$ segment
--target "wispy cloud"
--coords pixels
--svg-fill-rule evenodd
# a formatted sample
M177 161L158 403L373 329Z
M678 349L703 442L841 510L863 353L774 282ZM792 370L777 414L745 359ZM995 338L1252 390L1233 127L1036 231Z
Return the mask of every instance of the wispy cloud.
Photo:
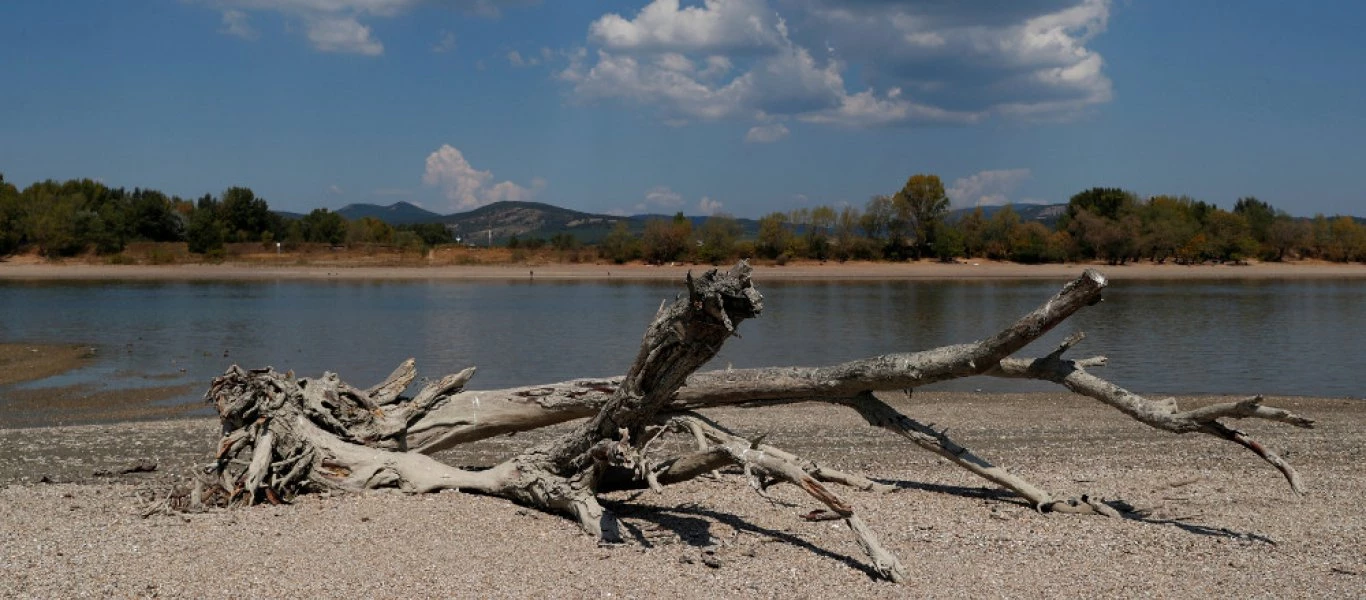
M456 45L456 39L455 34L447 31L442 31L440 39L431 47L431 51L435 53L446 53L455 49Z
M258 33L250 24L248 15L240 10L229 9L222 12L222 26L219 31L225 34L234 36L248 40L254 40L258 38Z
M371 36L371 28L350 17L328 17L313 20L308 23L307 36L315 48L324 52L354 53L371 56L383 54L384 48L383 44Z
M508 52L506 56L509 63L514 67L521 68L535 66L540 64L540 58L534 56L524 57L516 49Z
M396 17L407 13L428 0L216 0L211 3L223 12L223 33L254 40L257 34L249 25L248 12L274 12L302 22L308 39L315 49L325 52L350 53L373 56L384 53L384 45L374 34L371 26L364 22L372 19ZM497 18L505 7L536 4L539 0L444 0L438 4L470 14L490 18ZM454 35L443 34L443 38L433 47L434 51L444 52L454 48Z

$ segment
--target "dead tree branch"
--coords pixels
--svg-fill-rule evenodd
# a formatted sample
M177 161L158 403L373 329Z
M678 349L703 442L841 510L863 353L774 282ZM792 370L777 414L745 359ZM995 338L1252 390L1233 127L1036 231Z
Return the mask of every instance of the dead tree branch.
M334 373L312 380L266 369L248 371L235 366L213 381L205 397L217 407L223 427L218 453L189 498L165 503L190 509L209 503L287 502L297 494L324 489L355 490L391 487L413 492L457 489L497 496L574 519L584 531L605 542L618 541L616 520L597 500L599 492L645 486L657 491L728 465L742 466L761 493L770 482L794 483L846 522L881 577L901 581L906 571L847 503L820 482L832 482L867 490L891 489L862 476L829 469L757 440L746 440L688 411L723 406L765 406L814 400L853 408L868 421L1020 495L1042 511L1114 513L1106 505L1089 500L1061 502L1042 489L972 453L936 428L910 418L876 397L874 391L908 390L944 380L980 375L1049 380L1110 405L1142 423L1173 433L1204 432L1245 446L1282 471L1296 492L1304 489L1293 468L1250 437L1221 423L1220 419L1259 418L1309 428L1314 422L1281 409L1262 406L1260 398L1179 412L1174 401L1151 401L1089 374L1084 367L1102 365L1104 359L1068 360L1061 356L1082 339L1077 333L1043 359L1017 359L1010 356L1083 308L1100 301L1106 278L1089 269L1045 303L987 340L917 352L890 354L825 367L731 370L694 374L714 355L742 321L760 314L763 300L750 281L749 266L743 262L726 272L710 271L698 278L687 277L687 294L661 309L645 332L639 352L624 377L579 380L502 390L465 391L474 368L441 378L409 397L402 394L417 376L414 360L407 360L382 382L364 390L343 383ZM485 470L456 469L429 456L439 450L500 434L529 430L583 418L576 428ZM654 443L667 433L691 436L695 450L657 458Z

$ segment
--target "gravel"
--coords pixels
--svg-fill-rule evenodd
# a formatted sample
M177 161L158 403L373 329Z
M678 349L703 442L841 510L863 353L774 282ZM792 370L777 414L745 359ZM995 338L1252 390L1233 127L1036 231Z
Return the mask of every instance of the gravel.
M790 485L773 488L774 503L753 493L738 473L724 473L651 493L613 493L603 500L625 523L628 543L603 549L564 519L497 499L451 492L413 497L394 492L305 497L292 504L141 518L143 503L211 453L217 423L204 419L0 431L0 597L396 597L854 597L1366 597L1366 475L1362 470L1366 406L1361 400L1281 398L1267 400L1320 420L1319 428L1306 431L1269 423L1239 424L1298 466L1312 493L1297 498L1277 472L1240 447L1205 436L1175 436L1150 430L1101 405L1066 394L921 394L901 407L914 417L949 426L956 440L1055 493L1121 499L1144 512L1124 519L1039 513L928 453L862 424L854 413L823 405L711 411L707 414L743 434L771 433L765 441L839 468L869 475L902 488L889 494L840 490L906 566L911 580L899 586L870 578L864 557L843 523L800 520L816 504ZM538 439L533 433L475 444L441 455L452 464L485 464ZM118 473L149 461L159 465L153 472Z

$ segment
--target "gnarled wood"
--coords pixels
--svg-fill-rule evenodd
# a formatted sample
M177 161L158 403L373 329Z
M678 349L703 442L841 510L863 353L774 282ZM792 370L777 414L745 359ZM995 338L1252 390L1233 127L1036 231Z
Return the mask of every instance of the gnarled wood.
M1293 468L1256 441L1222 423L1219 419L1257 418L1310 428L1312 421L1283 410L1262 406L1260 398L1179 412L1174 401L1152 401L1089 374L1084 368L1104 364L1103 359L1065 360L1061 355L1082 339L1076 334L1043 359L1017 359L1010 356L1083 308L1099 301L1107 280L1089 269L1042 305L987 340L917 352L882 355L825 367L730 370L695 374L696 369L712 358L741 322L762 312L762 298L751 283L749 266L743 262L724 273L714 270L687 280L687 294L661 309L647 329L637 356L624 377L579 380L502 390L464 391L474 368L433 381L410 398L402 393L416 378L415 362L409 358L381 383L366 389L352 387L330 372L317 379L300 379L268 369L247 371L235 366L214 380L205 396L218 410L224 430L214 462L195 489L165 506L288 501L297 494L323 489L353 490L392 487L415 493L457 489L493 495L572 518L584 531L605 542L618 542L616 519L596 499L605 490L646 486L657 491L728 465L741 465L761 493L771 481L795 484L847 523L880 577L901 581L906 571L847 503L821 482L879 491L895 489L862 476L830 469L758 441L745 440L688 411L721 406L763 406L806 401L826 402L855 409L868 421L1016 493L1043 511L1115 514L1112 508L1087 497L1065 502L967 450L941 431L902 414L873 395L961 377L984 375L1052 381L1110 405L1144 424L1175 433L1204 432L1245 446L1281 470L1297 492L1304 488ZM456 469L429 456L436 451L494 435L527 430L583 418L573 430L484 470ZM664 435L688 435L697 449L672 456L658 456L653 444Z

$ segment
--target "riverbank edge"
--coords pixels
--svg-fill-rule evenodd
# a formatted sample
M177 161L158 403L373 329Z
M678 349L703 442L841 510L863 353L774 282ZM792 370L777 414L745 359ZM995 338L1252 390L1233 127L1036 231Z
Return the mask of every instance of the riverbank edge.
M22 264L0 262L0 281L49 281L149 280L153 281L352 280L383 280L406 281L435 280L587 280L591 281L632 280L680 280L687 272L708 270L711 265L569 264L425 266L387 266L263 265L244 263L177 265L105 265L36 263ZM1097 269L1113 280L1336 279L1366 279L1366 264L1310 263L1256 263L1245 265L1184 265L1143 263L1123 265L1087 264L1055 264L1033 265L988 261L949 263L923 261L902 263L863 262L756 265L754 278L763 281L949 280L954 279L1069 279L1089 268Z

